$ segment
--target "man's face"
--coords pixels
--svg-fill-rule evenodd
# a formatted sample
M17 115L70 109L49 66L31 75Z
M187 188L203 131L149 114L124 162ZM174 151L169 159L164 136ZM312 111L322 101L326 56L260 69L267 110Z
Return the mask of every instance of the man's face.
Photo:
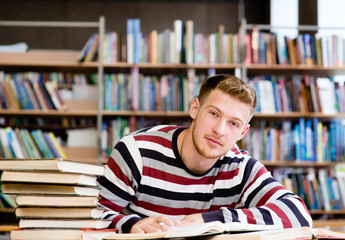
M229 151L233 147L235 143L243 137L249 128L248 122L250 114L250 107L220 90L216 89L211 92L202 105L201 105L197 98L192 103L190 112L194 126L192 130L192 137L194 145L198 153L203 157L209 159L217 159Z

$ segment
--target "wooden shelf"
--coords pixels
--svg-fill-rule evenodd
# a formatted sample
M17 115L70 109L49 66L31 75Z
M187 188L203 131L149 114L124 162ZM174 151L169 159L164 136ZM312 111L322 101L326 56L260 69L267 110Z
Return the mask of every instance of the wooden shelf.
M311 162L303 161L305 162L287 161L276 161L274 162L266 161L263 160L259 162L263 163L266 167L281 167L279 168L286 167L316 167L320 168L325 167L331 167L339 163L340 162L320 162L322 163L316 162Z
M265 113L255 113L252 119L297 119L302 117L305 118L312 118L316 117L322 119L345 118L345 113L334 114L312 113L290 112L282 113L273 113L269 114ZM103 110L101 115L108 116L133 116L156 117L189 117L189 112L179 111L127 111L119 110L121 111L111 110Z
M188 112L178 111L166 111L168 112L160 111L117 111L106 110L102 111L102 113L103 116L123 116L128 117L132 116L139 117L180 117L185 118L189 117L189 113Z
M324 210L309 210L310 214L333 214L331 215L335 214L333 215L341 214L345 214L345 210L344 209L341 209L337 210L332 210L328 211ZM345 226L345 221L344 224Z
M90 162L94 162L94 163L98 162L98 154L99 152L97 147L63 147L63 149L68 158L68 159L80 161Z
M19 116L35 116L37 117L42 116L46 117L50 116L59 117L81 117L87 116L96 117L98 113L98 102L96 101L82 100L76 101L78 100L75 100L71 101L66 101L66 105L69 107L65 110L23 110L1 109L0 111L0 115L5 115L10 116L8 115Z
M97 63L81 63L77 61L78 56L80 51L66 50L29 50L28 52L22 53L0 53L0 66L5 67L50 67L73 68L93 68L97 71Z
M280 119L278 118L287 119L294 119L303 117L304 118L312 118L316 117L317 118L324 119L345 118L345 113L329 114L318 113L308 112L302 113L304 112L287 112L267 113L262 113L258 112L260 113L255 113L255 116L254 114L253 119L269 119L267 118L274 119Z
M313 227L318 228L327 228L336 231L340 231L344 232L345 230L345 219L338 219L336 220L314 220L313 223Z
M302 73L325 74L344 74L345 72L345 67L328 67L313 65L314 66L302 65L282 65L274 64L276 65L260 64L248 64L250 65L245 65L245 66L249 74L262 73L267 74L267 71L270 71L270 74L282 73L286 74L287 73L293 74Z

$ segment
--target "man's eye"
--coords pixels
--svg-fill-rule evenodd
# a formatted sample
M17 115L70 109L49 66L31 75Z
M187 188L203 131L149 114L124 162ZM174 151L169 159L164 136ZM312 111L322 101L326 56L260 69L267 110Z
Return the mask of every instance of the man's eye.
M237 127L239 125L235 122L230 122L230 125Z

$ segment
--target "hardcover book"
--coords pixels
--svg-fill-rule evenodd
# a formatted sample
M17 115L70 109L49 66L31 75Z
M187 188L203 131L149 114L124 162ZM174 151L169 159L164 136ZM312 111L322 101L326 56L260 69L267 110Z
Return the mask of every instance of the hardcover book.
M44 172L33 172L25 171L27 172L11 171L5 171L2 173L1 180L3 182L10 182L33 183L41 183L62 184L73 185L98 186L96 181L97 177L93 176L75 173L66 173Z
M35 170L44 171L51 171L71 173L78 173L92 175L100 176L104 174L104 166L99 164L88 163L77 161L60 158L42 159L19 159L5 158L0 160L0 170L6 170L29 171L37 171Z
M96 207L98 202L98 197L88 196L54 196L34 195L18 195L16 199L16 203L20 206L35 207L41 206L48 207Z

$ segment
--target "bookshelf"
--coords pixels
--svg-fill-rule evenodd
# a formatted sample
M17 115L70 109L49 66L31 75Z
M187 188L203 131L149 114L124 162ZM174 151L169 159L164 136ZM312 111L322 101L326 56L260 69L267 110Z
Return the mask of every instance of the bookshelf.
M104 74L121 73L125 73L130 74L135 68L140 73L148 75L160 75L173 73L188 76L189 73L194 74L207 74L211 72L224 72L234 74L239 68L244 80L249 76L268 74L285 75L297 74L326 75L345 74L345 68L332 66L328 67L321 66L264 64L228 63L203 64L159 63L128 63L124 62L110 63L100 62L80 63L75 60L80 52L71 51L32 50L25 54L0 54L0 70L11 71L35 70L52 71L77 71L89 73L97 72L99 79L103 79ZM0 110L1 116L32 117L30 118L46 117L57 118L64 117L68 118L77 117L89 117L96 119L97 131L101 136L103 122L113 120L119 117L130 121L139 122L142 118L146 120L163 120L164 122L183 121L187 121L189 117L188 113L184 111L166 111L108 110L104 110L104 101L101 96L98 101L93 101L89 102L83 101L79 102L75 101L67 102L68 109L64 111L57 111L53 110L43 111L21 110ZM265 113L257 112L252 120L260 122L261 121L272 120L279 122L286 120L293 122L297 122L300 118L310 119L317 118L321 121L326 122L336 119L345 119L345 113L327 114L316 112L285 112ZM264 163L269 169L273 169L282 167L301 168L324 168L329 169L334 167L337 163L331 162L327 162L316 164L313 162L302 162L298 163L281 161L272 162L264 161ZM65 152L73 158L78 160L93 161L97 159L104 162L101 151L100 145L98 148L90 148L86 149L78 148L73 149L65 148ZM345 215L343 211L333 210L329 211L319 210L314 210L310 213L317 215L322 215L329 214L335 216ZM103 38L105 26L104 19L100 18L99 22L89 23L88 27L97 27L101 37ZM243 34L254 26L252 25L246 25L244 20L239 32ZM99 95L102 96L104 91L104 82L99 80ZM60 23L59 27L71 27L70 24L66 24ZM100 44L99 54L103 54L102 44ZM14 24L24 24L26 22L14 22L7 26ZM267 26L259 24L259 28L265 29ZM243 40L240 44L240 50L244 48ZM73 26L84 27L84 25L79 23ZM47 24L40 22L41 26ZM0 21L0 25L5 23Z
M23 72L27 71L48 72L72 72L97 73L97 79L103 79L103 62L81 63L77 61L78 57L80 51L68 50L30 50L28 52L22 53L0 53L0 70L6 72ZM102 109L102 102L95 100L72 100L66 102L67 110L25 110L1 109L0 112L3 117L34 118L85 118L90 118L95 119L96 128L100 131L102 118L100 109ZM96 29L101 39L103 39L105 28L105 19L102 15L98 21L81 22L63 21L0 21L0 26L5 27L22 27L37 28L41 27L58 28L92 28ZM88 157L88 161L97 161L99 154L93 150L86 152L94 154ZM78 156L80 152L66 149L70 153L69 157L81 159ZM98 50L101 58L103 51L103 46L101 43ZM98 84L99 94L103 92L101 84ZM101 80L96 81L101 82Z
M92 123L89 126L100 130L102 120L101 116L102 102L95 100L73 100L66 101L67 109L63 110L34 110L0 109L0 114L3 119L6 119L5 124L1 123L0 127L26 128L30 130L35 129L42 129L64 135L68 129L78 128L78 126L63 126L62 121L82 121L86 119ZM87 74L95 73L98 79L103 79L103 62L79 63L77 59L80 51L68 50L30 50L28 52L22 53L0 53L0 71L12 73L19 72L70 72L74 73L79 72ZM0 27L13 27L36 28L42 27L57 28L87 28L96 29L101 39L105 30L105 19L102 15L98 21L89 22L33 21L0 21ZM76 147L68 148L63 149L69 159L91 162L100 162L99 156L100 152L98 147L92 148L80 148ZM9 231L18 227L13 221L15 217L13 208L0 208L0 213L9 224L3 226L0 231ZM32 122L36 119L44 119L44 121L52 121L52 123L38 125ZM20 126L12 119L18 119L27 123ZM99 47L100 55L102 55L102 43ZM102 90L101 85L99 85L99 93L101 96ZM70 88L72 86L67 85L61 87Z
M330 65L326 65L315 60L313 64L308 64L304 62L292 64L292 62L285 64L280 63L278 53L276 56L277 60L273 63L256 63L252 60L242 64L242 76L250 81L258 77L259 79L275 81L271 76L285 76L284 80L291 78L295 75L306 76L312 76L316 79L319 77L327 77L331 79L336 75L345 75L345 69L343 63ZM303 160L289 159L283 158L279 155L270 160L266 160L262 161L278 180L284 181L282 175L287 173L299 176L294 184L298 184L299 179L304 179L298 174L306 174L310 171L314 172L317 182L321 177L321 172L327 172L329 179L335 179L335 168L344 162L344 152L342 151L336 159L319 161L319 159ZM345 117L344 113L339 107L337 112L325 113L321 110L315 111L296 111L296 110L284 112L279 111L270 113L259 112L254 115L253 122L267 122L263 125L257 124L258 131L271 128L282 129L281 123L285 121L290 121L295 126L299 123L301 118L311 121L316 118L325 126L329 127L332 122L341 122ZM314 227L328 227L343 230L344 226L343 220L345 216L342 207L336 207L315 209L315 206L309 210L314 220ZM251 35L255 28L259 33L270 34L271 25L247 24L245 19L241 20L242 38L245 39L245 35L253 36ZM319 27L311 25L298 26L298 31L318 31ZM297 57L290 54L296 54L298 42L294 42L293 53L289 52L288 45L286 51L287 57ZM309 202L310 196L303 196L303 191L296 190L293 191ZM280 150L288 147L288 144L279 146ZM309 190L304 186L304 192ZM305 81L304 76L299 79ZM314 200L316 191L314 187ZM302 138L301 133L297 137ZM336 131L340 132L343 130L339 129ZM264 156L258 159L265 159ZM334 52L330 55L334 57ZM276 143L281 140L276 139ZM255 49L251 49L252 53ZM269 75L271 77L264 78ZM333 97L330 93L329 97ZM245 49L245 44L242 49ZM338 102L338 105L343 103ZM337 141L343 141L338 139Z

